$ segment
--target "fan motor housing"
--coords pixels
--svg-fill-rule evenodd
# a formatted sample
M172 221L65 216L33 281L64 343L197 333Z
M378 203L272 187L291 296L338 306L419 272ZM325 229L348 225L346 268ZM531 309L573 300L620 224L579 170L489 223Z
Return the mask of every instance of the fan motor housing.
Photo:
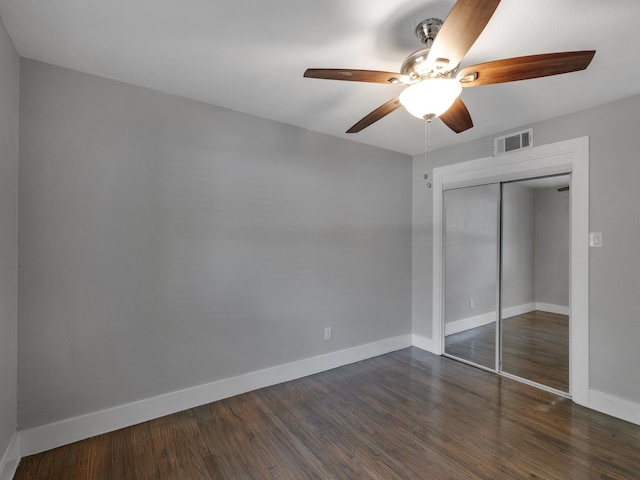
M451 66L447 59L436 59L433 62L427 63L427 59L432 45L437 35L441 28L443 21L437 18L429 18L419 23L415 30L415 34L426 47L411 53L403 62L401 66L401 73L408 76L414 81L426 78L451 78L455 73L455 65Z
M458 66L450 66L448 59L437 59L433 62L426 62L431 48L424 48L411 53L403 62L400 70L402 74L407 76L413 81L428 78L452 78L458 71Z

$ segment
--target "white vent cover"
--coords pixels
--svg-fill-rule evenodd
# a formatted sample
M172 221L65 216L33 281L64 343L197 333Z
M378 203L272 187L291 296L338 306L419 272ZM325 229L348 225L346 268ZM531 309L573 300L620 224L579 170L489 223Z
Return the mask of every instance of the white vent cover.
M532 128L496 138L494 140L494 156L498 156L510 152L523 149L530 148L533 146L533 129Z

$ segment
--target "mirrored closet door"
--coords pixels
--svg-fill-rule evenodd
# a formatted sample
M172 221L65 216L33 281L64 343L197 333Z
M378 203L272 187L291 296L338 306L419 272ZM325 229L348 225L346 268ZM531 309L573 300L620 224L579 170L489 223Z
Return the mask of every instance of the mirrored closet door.
M444 348L445 354L495 371L497 359L497 338L498 264L500 189L499 183L446 190L444 194Z
M501 287L501 316L500 320L501 340L501 372L563 392L569 392L569 312L570 276L570 175L562 175L506 183L502 184Z
M444 298L444 351L446 355L480 367L501 373L560 392L569 393L570 176L566 174L547 177L448 189L443 192Z

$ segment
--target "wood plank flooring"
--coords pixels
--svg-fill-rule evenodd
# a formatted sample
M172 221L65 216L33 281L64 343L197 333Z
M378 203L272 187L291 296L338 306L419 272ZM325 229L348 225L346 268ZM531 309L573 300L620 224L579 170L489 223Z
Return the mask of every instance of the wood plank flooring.
M199 480L220 479L519 479L640 479L640 427L573 404L567 399L473 367L411 348L224 400L22 459L14 479L114 480L179 479Z
M540 311L533 311L502 320L502 353L503 371L550 387L563 392L569 392L569 316ZM445 351L449 354L491 368L495 368L495 324L490 324L447 336L445 340Z
M503 371L550 387L563 392L569 392L569 319L568 315L563 315L540 311L534 311L506 319L503 324L502 345L502 353Z
M496 323L494 322L482 326L465 330L445 337L445 353L471 362L488 368L495 369L496 360L495 355L496 332L495 334Z

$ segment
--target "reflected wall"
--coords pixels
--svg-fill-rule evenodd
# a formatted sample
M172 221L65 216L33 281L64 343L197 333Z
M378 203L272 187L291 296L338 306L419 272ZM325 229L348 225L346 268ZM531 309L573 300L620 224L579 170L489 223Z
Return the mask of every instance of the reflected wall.
M492 370L501 371L564 392L569 392L568 364L569 354L569 295L570 221L569 174L549 177L444 190L444 298L445 354Z
M498 272L498 256L499 184L492 184L448 190L444 192L445 297L444 302L445 334L445 353L488 368L495 369L496 355L496 324Z

